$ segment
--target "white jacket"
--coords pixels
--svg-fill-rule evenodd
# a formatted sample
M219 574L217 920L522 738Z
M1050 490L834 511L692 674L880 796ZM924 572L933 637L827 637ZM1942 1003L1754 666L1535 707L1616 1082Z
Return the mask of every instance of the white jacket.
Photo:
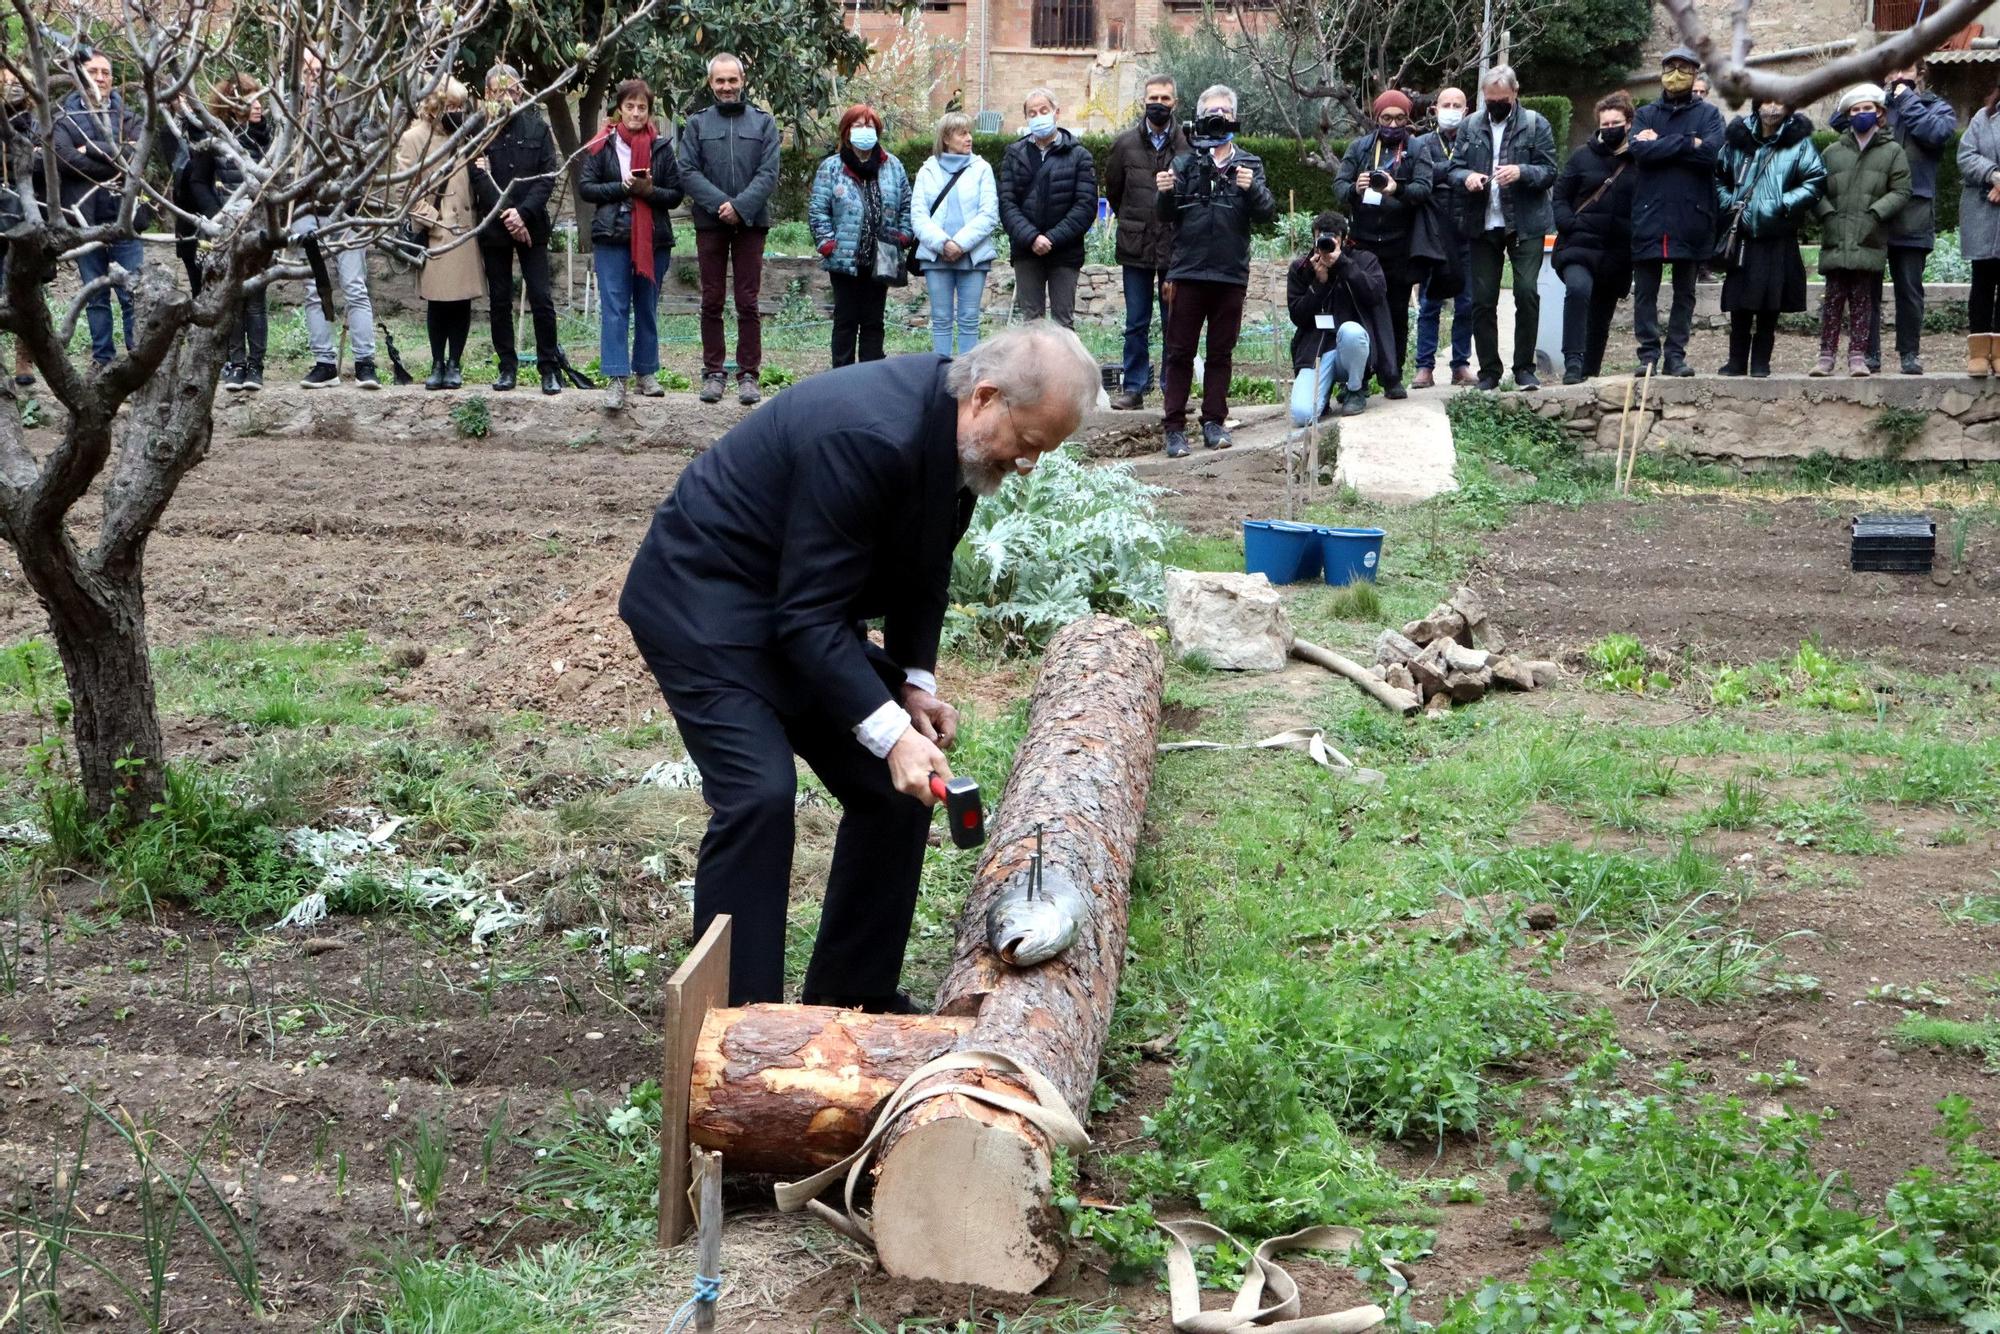
M932 208L950 175L934 154L920 168L913 187L911 216L918 242L918 255L927 266L955 269L985 268L993 262L998 252L993 238L1000 222L996 180L990 164L976 154L952 190L966 221L956 233L946 234ZM939 257L946 241L955 241L967 254L957 262L945 262ZM940 217L950 209L950 203L936 209Z

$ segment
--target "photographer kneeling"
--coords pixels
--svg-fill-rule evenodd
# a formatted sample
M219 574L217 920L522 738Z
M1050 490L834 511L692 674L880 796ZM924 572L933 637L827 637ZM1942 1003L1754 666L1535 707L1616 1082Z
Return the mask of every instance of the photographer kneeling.
M1387 282L1379 260L1372 254L1349 246L1347 216L1329 209L1314 218L1315 247L1290 265L1287 277L1287 306L1295 331L1290 349L1296 374L1289 406L1293 426L1305 427L1323 412L1337 388L1343 415L1357 415L1365 409L1368 397L1365 387L1371 368L1384 384L1396 383L1395 344L1387 301Z

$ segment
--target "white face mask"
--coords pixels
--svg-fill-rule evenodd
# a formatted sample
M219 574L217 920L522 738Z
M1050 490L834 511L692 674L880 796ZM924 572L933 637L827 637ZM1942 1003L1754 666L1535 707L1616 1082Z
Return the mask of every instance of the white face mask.
M1466 114L1464 110L1459 108L1443 108L1436 112L1437 123L1441 129L1454 130L1461 124Z

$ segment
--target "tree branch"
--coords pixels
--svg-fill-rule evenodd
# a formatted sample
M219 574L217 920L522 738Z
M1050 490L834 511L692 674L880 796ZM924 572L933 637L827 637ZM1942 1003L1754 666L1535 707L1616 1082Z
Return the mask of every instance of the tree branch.
M1748 31L1751 0L1736 0L1733 43L1726 53L1710 33L1691 0L1660 0L1684 43L1700 55L1716 91L1735 101L1778 102L1791 107L1805 106L1856 83L1873 82L1930 54L1985 11L1989 0L1946 0L1934 13L1910 29L1894 34L1866 49L1858 50L1796 75L1754 69L1748 64L1752 45Z

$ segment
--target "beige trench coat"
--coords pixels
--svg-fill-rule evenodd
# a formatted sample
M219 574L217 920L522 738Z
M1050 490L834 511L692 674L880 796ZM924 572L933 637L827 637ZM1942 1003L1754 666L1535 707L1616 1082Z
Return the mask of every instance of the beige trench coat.
M411 221L430 226L429 245L434 251L475 230L479 219L473 199L469 170L463 164L451 173L440 195L433 184L410 202ZM425 263L420 276L419 293L426 301L455 301L475 299L485 294L484 269L476 241L468 240L443 253L434 255ZM423 161L447 137L438 128L419 118L405 132L398 143L396 158L398 170L408 169Z

